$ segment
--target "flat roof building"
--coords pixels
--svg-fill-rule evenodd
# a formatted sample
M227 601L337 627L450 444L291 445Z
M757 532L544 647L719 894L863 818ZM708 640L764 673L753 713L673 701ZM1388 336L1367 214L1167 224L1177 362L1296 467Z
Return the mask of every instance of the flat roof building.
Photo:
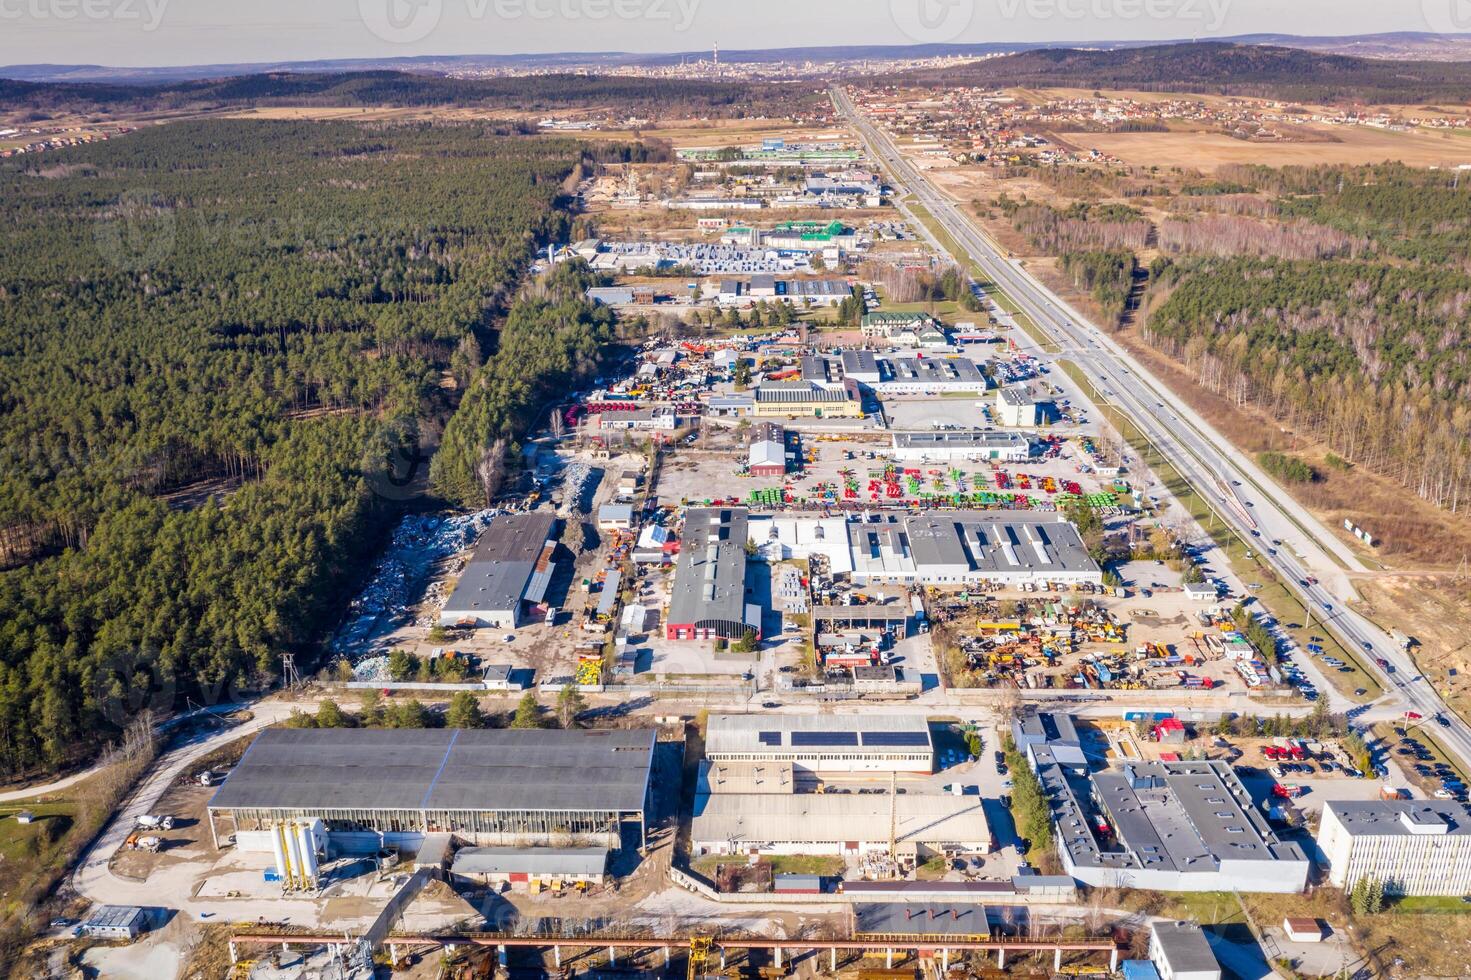
M1034 771L1039 767L1033 749L1045 747L1050 750L1049 760L1081 770L1086 769L1087 761L1082 748L1082 743L1072 716L1064 712L1041 711L1034 705L1025 705L1013 718L1011 729L1014 744L1027 758Z
M755 388L753 410L755 417L815 417L862 418L864 414L862 396L856 382L845 381L841 388L826 387L808 381L764 383Z
M268 831L281 822L321 819L329 835L366 831L417 845L428 833L450 833L480 845L572 842L576 839L618 848L623 819L644 819L656 732L650 729L618 730L300 729L271 728L260 732L207 806L212 830L226 820L240 840L247 832Z
M721 714L708 717L705 756L714 762L790 762L800 772L933 772L935 762L933 739L927 722L922 716L857 714L837 715L747 715Z
M883 378L873 387L880 395L964 392L983 395L990 389L990 381L973 361L964 357L895 357L882 360Z
M796 793L788 795L721 793L696 796L691 832L691 848L693 854L816 854L855 855L889 851L892 839L898 859L913 861L949 851L968 853L989 853L991 837L981 797L910 793L891 795L886 792L877 794Z
M542 602L554 571L557 519L551 513L530 513L495 517L482 534L471 557L440 614L440 625L485 628L515 628L521 624L525 605Z
M1023 582L1102 583L1102 572L1087 550L1076 528L1058 515L1023 512L933 511L907 517L850 523L848 528L853 560L853 581L862 584L964 585L986 583L1014 584Z
M1084 776L1057 763L1046 748L1035 750L1039 777L1051 800L1055 832L1064 869L1080 882L1097 887L1142 888L1165 891L1226 891L1296 893L1305 889L1309 867L1307 857L1296 844L1279 841L1226 761L1138 762Z
M997 406L1001 423L1008 426L1037 426L1040 421L1039 404L1025 385L999 388L997 395Z
M1150 959L1158 971L1162 980L1221 980L1222 972L1201 927L1193 922L1152 922L1149 951Z
M461 849L455 855L450 872L457 878L480 884L530 885L531 881L600 884L606 879L610 851L606 848L518 847L482 847Z
M80 924L81 933L89 937L119 940L131 940L147 930L149 922L148 911L141 907L135 906L104 905L99 907Z
M1317 841L1331 884L1346 890L1365 877L1382 882L1386 894L1414 896L1459 896L1471 894L1471 811L1455 801L1423 800L1375 800L1367 801L1329 801L1325 803Z
M1032 441L1020 433L972 429L957 431L914 432L895 432L892 437L894 458L907 462L953 462L967 460L985 460L1018 463L1031 459Z
M672 640L740 639L750 629L760 636L761 611L758 605L747 602L746 573L747 569L748 511L744 508L692 508L687 513L666 622L666 638Z

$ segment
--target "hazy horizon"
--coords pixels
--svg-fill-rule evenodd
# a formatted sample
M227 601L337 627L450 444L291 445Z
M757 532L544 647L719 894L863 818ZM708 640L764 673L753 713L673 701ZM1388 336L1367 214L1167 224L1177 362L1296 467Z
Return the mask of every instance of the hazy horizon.
M1025 0L748 0L740 5L716 0L314 0L259 0L247 7L223 0L0 0L0 65L101 65L130 68L352 59L601 53L659 54L710 50L716 43L727 50L935 43L1046 43L1069 44L1207 39L1256 34L1343 37L1404 31L1471 32L1471 0L1416 0L1389 10L1378 0Z

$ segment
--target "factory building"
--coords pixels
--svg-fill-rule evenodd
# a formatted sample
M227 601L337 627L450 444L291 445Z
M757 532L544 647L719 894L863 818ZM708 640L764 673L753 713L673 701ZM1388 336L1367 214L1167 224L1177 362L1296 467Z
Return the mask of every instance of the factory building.
M758 605L747 602L747 510L743 508L693 508L687 513L666 622L666 639L673 640L739 639L750 629L760 636L762 611Z
M281 827L321 827L324 849L313 838L311 850L338 853L376 852L387 843L417 850L429 834L451 834L477 846L592 846L619 848L624 821L637 820L643 829L656 733L652 730L473 730L277 729L262 730L206 808L215 840L231 832L241 850L272 852L281 842Z
M1027 462L1031 457L1032 443L1025 435L1012 432L973 430L956 431L912 432L897 432L892 435L894 459L905 462L925 462L996 461L1014 463Z
M1033 771L1038 770L1038 750L1045 748L1051 753L1045 759L1080 770L1086 769L1087 761L1082 748L1082 742L1072 716L1064 712L1041 711L1034 705L1027 705L1016 713L1011 724L1012 739L1019 752L1026 756Z
M964 585L987 583L1102 583L1102 571L1089 554L1076 528L1058 516L1028 512L933 512L899 518L890 516L883 520L849 523L848 530L853 562L852 580L857 584Z
M1102 583L1102 571L1092 559L1075 527L1056 514L1029 512L933 511L918 515L883 515L873 519L776 515L754 517L747 522L749 540L764 560L806 559L818 554L826 558L832 575L859 585L965 585L987 583Z
M928 723L923 717L904 715L741 715L711 715L707 724L706 757L713 762L791 763L798 773L886 772L934 772L935 751Z
M1065 871L1080 882L1095 887L1134 888L1168 891L1225 891L1299 893L1306 887L1309 859L1296 844L1282 842L1273 833L1230 766L1225 761L1139 762L1089 775L1057 762L1048 748L1033 746L1039 777L1052 802L1054 830Z
M555 569L557 519L551 513L531 513L496 517L482 534L471 557L440 614L439 623L444 626L510 629L520 626L527 605L543 602Z
M1471 812L1458 802L1433 800L1378 800L1368 801L1326 802L1317 840L1332 885L1346 890L1365 877L1381 882L1387 894L1414 896L1459 896L1471 894Z
M990 380L971 359L962 357L895 357L882 360L883 376L873 389L880 395L929 394L940 393L972 393L983 396L990 388Z
M865 414L860 390L856 382L846 380L839 390L807 381L763 383L755 389L753 411L756 417L862 418Z
M456 853L450 870L455 879L473 885L492 886L509 885L513 888L525 886L533 891L543 886L555 889L565 885L602 885L607 879L607 868L610 851L606 848L518 847L463 848Z
M753 426L750 436L748 455L748 471L752 477L780 477L786 474L786 433L782 427L774 423L761 423Z

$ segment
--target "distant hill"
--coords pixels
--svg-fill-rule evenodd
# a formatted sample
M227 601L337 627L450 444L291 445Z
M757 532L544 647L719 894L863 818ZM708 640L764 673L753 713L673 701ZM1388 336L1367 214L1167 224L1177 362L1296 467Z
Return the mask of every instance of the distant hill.
M538 112L606 106L621 113L668 116L690 113L728 117L782 114L817 100L811 87L757 83L728 83L586 75L549 75L484 79L457 79L440 75L385 71L320 73L265 73L220 79L141 85L117 83L35 82L0 79L0 103L11 109L42 111L154 111L189 108L284 105L339 106L482 106Z
M1471 62L1381 60L1322 53L1287 47L1201 42L1112 50L1050 49L1026 52L938 71L921 71L874 82L906 81L929 85L968 85L982 87L1063 87L1223 94L1333 103L1413 104L1434 101L1471 101Z

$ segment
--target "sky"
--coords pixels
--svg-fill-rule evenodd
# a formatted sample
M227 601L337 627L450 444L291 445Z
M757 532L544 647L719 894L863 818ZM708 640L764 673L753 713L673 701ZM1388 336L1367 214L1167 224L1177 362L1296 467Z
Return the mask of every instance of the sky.
M930 42L1071 42L1208 38L1254 33L1344 35L1398 31L1471 31L1471 0L0 0L0 64L98 64L131 67L427 55L540 53L578 51L678 52L723 49Z

